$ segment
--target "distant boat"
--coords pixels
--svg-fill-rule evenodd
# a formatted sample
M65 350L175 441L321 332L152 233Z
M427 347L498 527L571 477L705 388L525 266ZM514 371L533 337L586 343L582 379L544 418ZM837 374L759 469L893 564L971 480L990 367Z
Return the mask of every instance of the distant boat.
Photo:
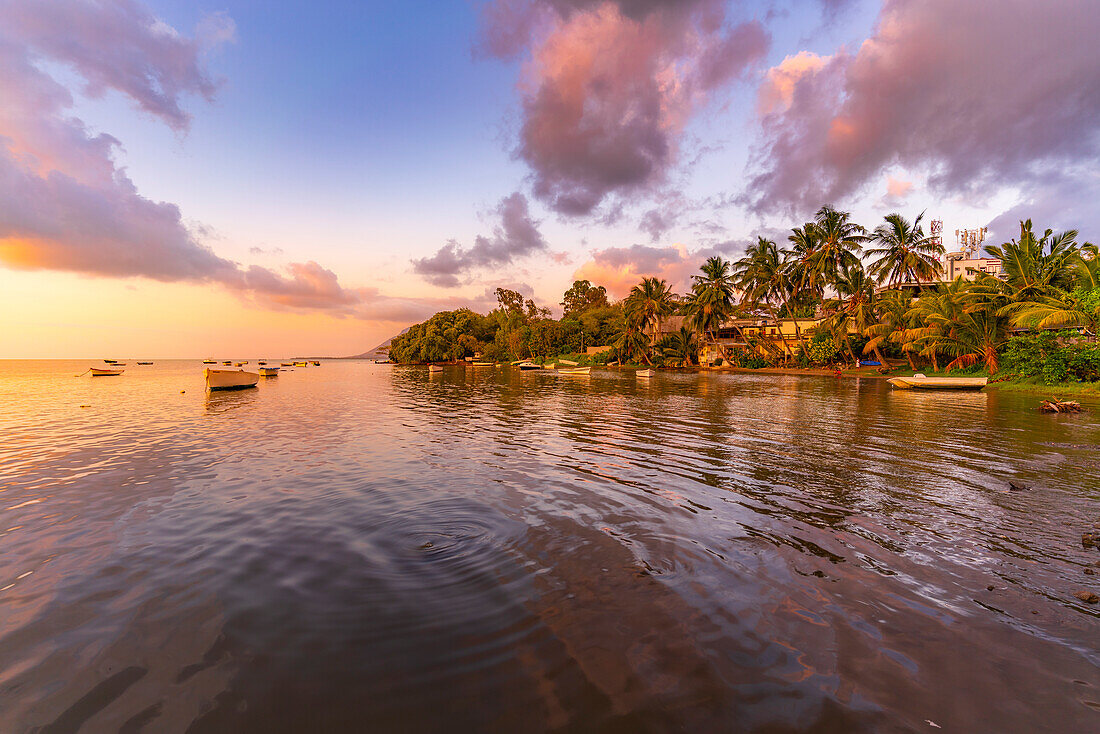
M112 359L104 359L103 362L107 364L117 364L117 361Z
M480 367L495 366L495 363L491 362L479 361L474 361L469 363L472 367Z
M258 365L263 366L264 366L268 363L267 362L263 360L259 360L261 361L258 361Z
M294 366L294 362L282 362L279 364L283 367L289 367Z
M244 361L234 362L234 366L241 367L248 363Z
M542 369L542 366L538 364L532 362L526 361L527 362L522 362L516 365L520 370L537 370Z
M125 371L120 369L108 369L90 368L91 375L92 377L103 376L115 376L120 375Z
M279 372L279 367L260 367L258 371L261 377L277 377Z
M204 372L207 388L212 391L217 390L229 390L251 388L257 385L259 378L259 373L246 372L242 370L223 370L206 368Z
M295 362L294 361L293 366L298 367L305 367L309 366L309 363L305 361L300 361L302 362Z
M641 378L650 378L656 375L655 370L651 369L644 369L636 371L636 377Z
M140 365L150 365L155 364L151 361L139 361L135 364Z
M439 373L443 372L443 366L439 365L432 364L428 366L428 371L431 373Z
M321 363L318 361L311 361L311 364L314 366L321 366Z
M222 364L226 366L232 366L233 364L234 363L230 360L227 360L222 362Z
M979 390L986 386L989 379L984 377L978 378L931 378L919 373L910 377L899 377L891 378L887 381L893 386L900 389L962 389Z
M591 372L591 367L581 367L577 368L569 368L556 370L557 374L566 375L587 375Z
M203 360L203 364L217 364L216 360L206 359L207 360Z

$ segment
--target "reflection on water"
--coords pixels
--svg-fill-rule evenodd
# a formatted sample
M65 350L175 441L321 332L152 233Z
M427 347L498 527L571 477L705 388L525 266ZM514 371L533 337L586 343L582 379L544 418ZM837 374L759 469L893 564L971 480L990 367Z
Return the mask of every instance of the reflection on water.
M1079 589L1100 589L1100 552L1082 547L1080 534L1100 521L1100 433L1094 415L1039 415L1028 396L892 391L881 381L714 374L661 374L649 381L605 370L582 378L498 368L427 370L342 361L286 372L253 390L206 394L199 362L162 362L107 380L74 377L87 363L7 362L0 365L0 715L5 731L798 731L928 731L1004 732L1100 728L1100 610L1073 597Z

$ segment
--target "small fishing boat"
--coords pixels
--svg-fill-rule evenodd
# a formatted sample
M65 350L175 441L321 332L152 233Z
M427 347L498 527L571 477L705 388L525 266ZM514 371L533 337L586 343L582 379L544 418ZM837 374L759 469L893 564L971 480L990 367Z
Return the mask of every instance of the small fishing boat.
M203 360L203 364L217 364L216 360L206 359L207 360Z
M110 369L90 368L91 377L106 376L115 376L120 375L125 371L120 369Z
M565 368L556 370L557 374L566 375L587 375L591 372L591 367L581 367L577 368Z
M443 372L443 367L440 365L430 364L428 368L429 373L439 373Z
M560 359L557 361L561 364L569 366L577 366L579 362L564 359Z
M297 361L293 363L293 366L298 367L308 367L309 363L305 361L301 361L299 362Z
M655 370L651 369L636 370L636 378L651 378L655 376Z
M233 364L234 363L230 360L227 360L222 362L222 364L226 366L232 366Z
M135 364L139 365L143 365L146 366L154 364L152 361L139 361Z
M259 366L263 366L267 365L267 362L265 360L261 360L257 362Z
M979 390L986 386L989 379L985 377L975 378L962 378L934 377L930 378L919 373L910 377L895 377L887 380L893 387L901 389L934 389Z
M493 366L496 364L492 362L479 361L475 361L468 364L473 367L486 367Z
M519 363L517 366L520 370L537 370L542 369L542 366L538 364L528 361Z
M281 361L280 366L285 367L290 367L294 366L294 362L282 362Z
M310 361L310 365L311 364L314 366L321 366L321 365L320 361Z
M260 367L258 371L261 377L277 377L279 373L279 367Z
M246 372L242 369L234 370L211 369L207 367L204 371L207 388L212 391L219 390L230 390L251 388L257 385L259 378L259 373Z
M234 365L234 366L238 367L242 367L247 363L243 361L239 362L235 362Z

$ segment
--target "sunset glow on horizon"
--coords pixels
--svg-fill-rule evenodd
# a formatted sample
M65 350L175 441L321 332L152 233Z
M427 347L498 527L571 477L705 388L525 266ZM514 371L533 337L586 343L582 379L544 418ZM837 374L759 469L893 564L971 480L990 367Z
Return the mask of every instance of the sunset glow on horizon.
M587 278L620 298L642 275L659 275L680 293L708 255L737 259L759 234L781 239L827 202L872 227L890 212L944 220L944 230L988 226L990 244L1016 236L1019 219L1034 218L1037 230L1079 228L1081 242L1100 238L1100 53L1093 42L1100 16L1088 1L960 3L950 0L480 0L421 5L380 2L291 3L277 9L239 0L0 0L0 358L358 355L442 308L492 309L495 287L512 288L555 310L574 278Z

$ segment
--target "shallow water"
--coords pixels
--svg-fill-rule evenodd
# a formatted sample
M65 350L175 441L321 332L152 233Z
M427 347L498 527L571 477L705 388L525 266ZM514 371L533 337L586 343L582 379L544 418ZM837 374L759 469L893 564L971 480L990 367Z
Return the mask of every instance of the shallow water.
M1078 589L1100 590L1100 551L1082 548L1081 534L1100 521L1100 428L1095 411L1075 416L1038 414L1035 396L893 391L882 381L746 375L661 374L648 382L609 370L578 378L500 369L426 370L347 361L288 371L248 392L205 394L198 361L129 365L122 377L73 378L92 362L0 362L0 731L260 731L929 731L984 732L1100 729L1100 608L1075 599Z

